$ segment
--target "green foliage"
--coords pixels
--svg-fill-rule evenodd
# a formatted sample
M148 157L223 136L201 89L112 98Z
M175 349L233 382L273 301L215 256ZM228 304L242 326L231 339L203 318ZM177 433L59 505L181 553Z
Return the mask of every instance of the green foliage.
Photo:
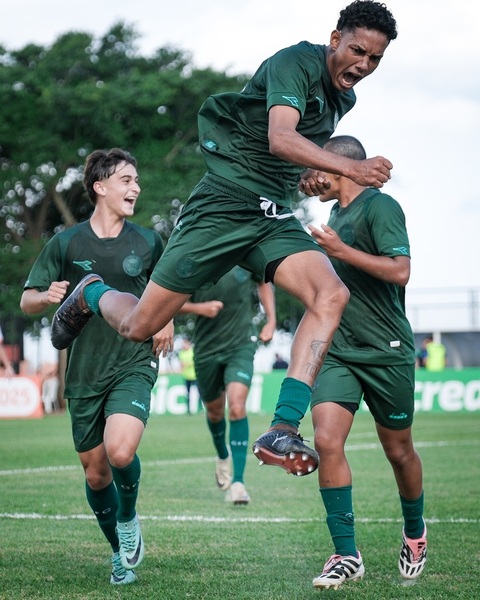
M97 148L123 147L137 157L142 192L135 220L146 226L155 226L167 238L172 227L171 210L177 211L203 173L204 164L197 147L197 110L208 95L219 91L240 89L247 79L243 76L234 77L208 69L194 69L189 53L174 48L161 48L151 57L139 56L135 45L138 35L133 27L119 22L98 40L83 32L69 32L59 37L50 48L31 44L11 53L0 47L0 187L0 278L3 292L0 296L0 315L19 313L18 304L25 278L40 247L57 229L88 218L92 210L82 188L82 167L87 154Z
M142 192L134 220L142 225L156 228L165 239L169 236L175 216L204 171L204 163L199 151L197 137L197 112L203 101L214 92L242 89L246 76L234 77L208 69L194 69L189 54L175 48L160 48L149 58L140 56L134 46L138 36L133 27L118 22L100 40L81 32L64 33L50 48L31 44L8 54L0 48L0 90L4 101L0 105L0 317L20 315L19 302L25 279L41 247L57 229L88 218L92 209L83 190L82 167L86 156L95 148L125 147L137 158ZM277 311L279 327L294 331L303 313L303 306L281 291L277 289Z

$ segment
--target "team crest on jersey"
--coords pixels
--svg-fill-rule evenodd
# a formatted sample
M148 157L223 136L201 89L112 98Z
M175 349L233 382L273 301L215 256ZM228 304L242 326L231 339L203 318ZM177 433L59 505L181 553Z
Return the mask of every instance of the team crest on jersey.
M134 254L131 254L124 259L123 264L123 269L126 274L132 277L138 276L142 272L143 264L141 258Z
M355 232L353 228L350 224L344 224L340 229L338 233L341 240L346 244L350 246L352 246L355 240Z

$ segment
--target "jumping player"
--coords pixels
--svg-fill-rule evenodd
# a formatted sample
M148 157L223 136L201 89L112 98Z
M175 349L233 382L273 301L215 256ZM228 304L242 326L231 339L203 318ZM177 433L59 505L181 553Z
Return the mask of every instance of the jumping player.
M141 298L118 291L96 279L84 279L57 312L52 327L52 341L57 348L68 347L92 315L102 316L122 336L135 341L143 341L166 325L195 290L208 288L237 264L282 288L302 302L306 312L295 334L288 371L282 385L270 429L254 443L254 452L263 463L280 466L297 475L307 475L318 467L318 454L304 443L297 430L309 404L311 390L349 297L348 290L335 273L326 255L293 215L290 204L301 174L308 167L344 175L363 186L381 187L389 180L392 163L381 155L361 162L336 155L322 148L334 131L338 122L355 104L354 86L377 69L389 44L397 35L395 20L382 2L356 0L343 10L327 46L303 42L279 52L265 61L240 93L225 93L209 97L199 111L200 146L207 166L207 173L194 189Z

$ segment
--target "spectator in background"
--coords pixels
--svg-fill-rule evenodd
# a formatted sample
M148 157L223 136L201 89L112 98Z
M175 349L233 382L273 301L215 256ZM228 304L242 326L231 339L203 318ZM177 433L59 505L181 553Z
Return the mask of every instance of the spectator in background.
M426 362L427 353L426 344L433 338L427 337L422 340L422 341L420 349L416 351L415 358L416 356L416 367L419 368L425 368L425 360Z
M425 370L432 372L438 372L444 370L447 363L446 347L439 341L435 341L433 337L429 337L425 339L425 345L426 355L424 361Z
M194 350L191 342L189 338L183 338L182 347L178 352L178 357L181 367L181 372L186 388L186 395L187 411L190 415L192 409L190 395L192 386L196 386L196 376L194 362Z
M272 365L272 369L277 370L286 369L288 368L288 364L278 353L276 354L275 355L275 360Z
M3 368L2 369L1 374L6 377L10 377L15 375L15 371L11 362L8 356L6 349L4 345L4 339L2 331L0 327L0 362Z

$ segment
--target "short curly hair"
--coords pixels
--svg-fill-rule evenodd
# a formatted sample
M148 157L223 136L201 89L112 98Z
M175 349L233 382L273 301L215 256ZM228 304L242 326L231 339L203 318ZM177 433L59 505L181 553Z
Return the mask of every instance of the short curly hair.
M113 148L110 150L94 150L87 158L85 164L83 182L90 202L94 207L96 204L97 197L93 187L95 182L107 179L115 173L118 165L125 162L136 167L136 159L128 152L119 148Z
M371 0L356 0L339 12L340 14L336 29L339 31L346 30L352 30L358 28L363 28L375 30L384 34L390 42L397 38L397 27L396 22L392 14L388 9L385 4Z

